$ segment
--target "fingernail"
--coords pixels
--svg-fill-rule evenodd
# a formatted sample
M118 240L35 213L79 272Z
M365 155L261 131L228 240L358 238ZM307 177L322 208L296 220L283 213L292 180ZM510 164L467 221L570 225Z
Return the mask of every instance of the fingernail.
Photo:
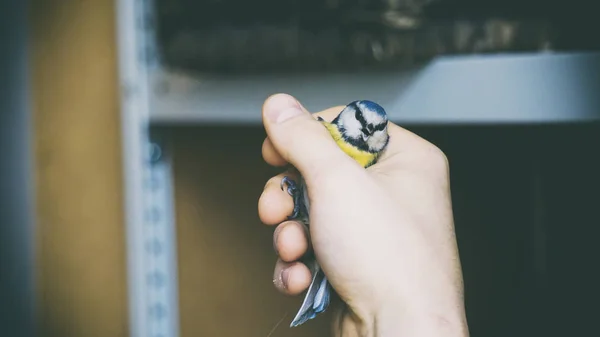
M289 282L290 268L287 268L282 271L281 280L283 285L287 290Z
M298 102L292 97L288 95L284 94L279 94L270 98L267 103L265 107L265 113L271 122L278 124L283 122L302 113L302 110Z

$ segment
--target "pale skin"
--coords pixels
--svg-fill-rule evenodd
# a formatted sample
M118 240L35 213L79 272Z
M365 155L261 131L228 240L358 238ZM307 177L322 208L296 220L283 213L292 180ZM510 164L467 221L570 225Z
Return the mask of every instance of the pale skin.
M424 139L390 122L389 126L390 144L377 164L365 170L340 150L324 127L316 119L317 115L330 122L344 107L338 106L313 114L309 113L291 95L280 94L268 97L263 107L263 120L267 135L262 150L264 161L279 168L291 163L306 179L311 206L309 230L296 221L286 220L293 210L293 199L279 187L285 172L272 178L267 183L258 203L259 215L264 224L277 226L274 232L274 246L279 258L275 265L274 284L283 294L298 295L307 289L311 279L310 270L298 260L311 248L341 301L333 302L329 310L336 312L332 328L334 336L464 337L469 335L464 308L462 273L455 236L450 193L448 161L442 151Z

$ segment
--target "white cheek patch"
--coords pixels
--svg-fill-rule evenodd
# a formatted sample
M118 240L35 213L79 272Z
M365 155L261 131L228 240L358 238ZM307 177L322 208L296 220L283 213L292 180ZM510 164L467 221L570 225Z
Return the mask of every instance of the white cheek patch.
M387 135L387 130L385 129L382 131L377 131L367 140L367 144L369 148L376 151L380 151L385 145L387 141L388 136Z
M362 136L361 126L360 122L354 116L355 112L353 110L345 112L341 115L340 121L340 125L346 130L345 134L350 137L354 138L358 138Z

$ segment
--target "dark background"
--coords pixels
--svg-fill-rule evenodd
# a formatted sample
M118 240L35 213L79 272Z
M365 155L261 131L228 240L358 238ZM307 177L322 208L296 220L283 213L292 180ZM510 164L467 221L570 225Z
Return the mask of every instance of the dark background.
M196 71L227 73L241 72L314 71L331 70L348 71L397 68L427 61L438 55L460 55L476 53L518 52L537 52L549 45L552 51L588 51L600 49L600 40L595 36L600 27L591 1L493 0L309 0L262 0L256 1L234 0L158 0L155 24L160 44L161 56L166 64L172 67ZM410 26L394 25L385 20L386 15L411 17L418 20L418 24ZM384 57L374 57L368 47L374 41L391 51ZM512 37L507 40L501 38L502 30L507 27L513 30Z

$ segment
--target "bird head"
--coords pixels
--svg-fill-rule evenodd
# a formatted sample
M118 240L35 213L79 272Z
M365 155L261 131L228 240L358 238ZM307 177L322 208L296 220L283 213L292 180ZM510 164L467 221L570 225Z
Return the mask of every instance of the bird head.
M370 152L380 152L385 148L389 140L389 136L387 130L388 119L385 110L379 105L371 101L365 100L359 100L348 104L336 118L332 123L337 125L344 138L348 141Z

